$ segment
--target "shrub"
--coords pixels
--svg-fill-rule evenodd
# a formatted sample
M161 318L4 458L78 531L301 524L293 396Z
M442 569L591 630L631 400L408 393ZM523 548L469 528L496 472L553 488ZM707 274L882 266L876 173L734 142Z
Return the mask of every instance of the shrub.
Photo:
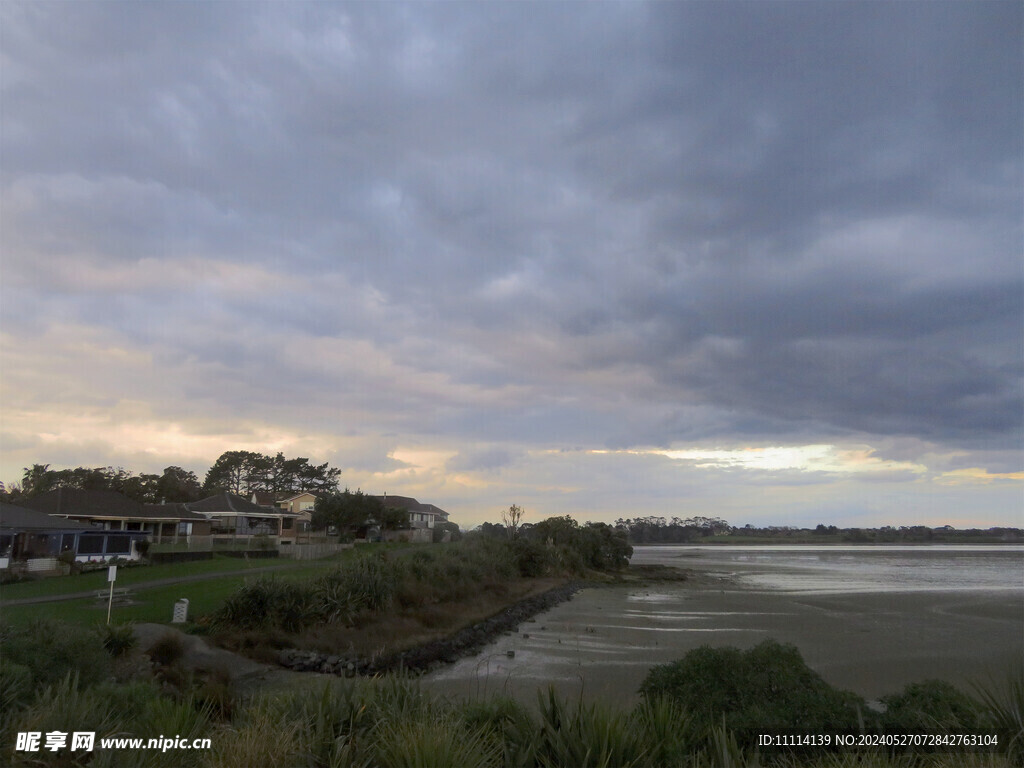
M520 575L528 578L542 576L551 568L552 560L549 550L537 541L520 538L511 543L515 557L517 569Z
M866 703L854 694L834 689L806 665L796 647L766 640L746 652L732 647L715 648L704 646L691 651L678 661L652 668L641 686L641 693L648 701L663 696L671 698L688 711L701 734L710 734L713 727L721 725L734 732L741 744L750 746L760 732L787 733L855 733L862 730L862 716L866 709Z
M998 685L978 686L977 690L981 700L982 714L985 726L999 737L999 751L1006 754L1010 761L1017 765L1024 765L1024 666L1016 665L1008 675L1007 685L1002 691Z
M0 656L0 712L11 712L17 707L27 702L32 692L33 675L29 667L11 661L5 657Z
M597 704L584 705L581 701L575 708L570 708L556 696L553 688L549 688L546 697L540 694L540 707L541 725L539 742L536 748L536 762L544 766L577 766L581 768L612 766L639 766L644 764L649 747L645 742L643 731L637 728L626 713L613 711Z
M258 629L266 627L283 629L287 631L299 631L317 620L314 589L312 585L280 581L270 578L262 578L246 584L227 598L213 616L213 625L224 628Z
M117 658L126 654L134 648L137 642L132 625L127 623L120 625L104 625L101 631L103 648L113 657Z
M71 566L76 562L76 555L74 551L70 550L65 550L60 553L57 558L60 563Z
M162 667L169 667L184 656L184 643L176 633L168 632L155 640L145 652L153 662Z
M979 731L981 723L978 703L948 682L935 680L907 685L900 693L881 698L881 703L886 707L881 722L886 733L900 734L917 733L973 733Z
M109 676L112 668L112 660L105 650L98 633L52 620L39 620L33 622L23 629L6 629L0 637L0 657L13 664L26 667L31 671L33 688L37 688L62 681L69 673L76 673L81 684L90 685Z
M385 768L419 768L423 766L458 766L462 768L489 768L497 765L501 753L499 746L482 730L468 732L457 722L410 722L397 721L383 723L376 733L377 745L376 750L377 764Z
M95 689L84 686L76 673L68 673L62 680L48 685L37 691L33 701L9 723L10 731L7 735L18 732L33 731L42 733L75 730L96 732L97 743L102 736L108 736L118 726L110 708Z

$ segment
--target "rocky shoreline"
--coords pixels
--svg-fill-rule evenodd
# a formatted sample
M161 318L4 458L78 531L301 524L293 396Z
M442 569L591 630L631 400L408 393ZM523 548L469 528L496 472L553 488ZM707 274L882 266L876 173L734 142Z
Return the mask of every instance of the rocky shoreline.
M295 649L280 650L277 662L283 667L296 671L340 675L348 677L367 676L401 670L420 675L441 665L453 663L463 657L475 655L495 639L503 634L516 631L521 623L542 612L572 598L575 593L589 584L583 582L573 581L519 601L491 617L444 638L385 656L370 659L349 657Z

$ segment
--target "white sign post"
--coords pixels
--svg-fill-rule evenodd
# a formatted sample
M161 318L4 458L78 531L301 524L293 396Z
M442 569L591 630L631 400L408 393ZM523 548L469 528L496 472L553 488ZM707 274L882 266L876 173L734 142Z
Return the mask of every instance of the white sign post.
M108 566L108 581L110 584L110 588L108 600L108 607L107 624L110 624L111 613L114 584L116 580L117 565Z

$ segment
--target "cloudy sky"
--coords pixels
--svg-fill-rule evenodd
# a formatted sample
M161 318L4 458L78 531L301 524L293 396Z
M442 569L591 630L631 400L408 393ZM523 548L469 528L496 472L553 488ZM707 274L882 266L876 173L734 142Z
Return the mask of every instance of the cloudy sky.
M513 501L527 509L527 521L564 513L595 520L642 515L717 515L736 525L1024 524L1022 445L1024 6L1017 2L515 3L4 3L0 7L0 243L2 247L0 480L16 481L28 464L115 466L153 472L173 463L203 473L224 450L281 451L342 467L344 485L436 502L465 526L492 519Z

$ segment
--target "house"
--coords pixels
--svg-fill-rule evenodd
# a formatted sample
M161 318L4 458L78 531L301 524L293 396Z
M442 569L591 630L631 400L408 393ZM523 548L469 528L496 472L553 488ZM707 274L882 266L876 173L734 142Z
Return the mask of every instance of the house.
M448 521L448 513L432 504L423 504L411 497L386 495L374 497L380 500L386 509L401 509L408 512L410 526L414 529L433 529L436 524Z
M405 530L387 531L384 536L388 540L401 540L413 543L428 543L433 541L433 530L437 524L448 521L448 513L432 504L424 504L411 497L388 495L375 497L381 502L385 509L400 509L406 511L409 516L409 528Z
M277 506L291 514L296 515L296 532L306 535L310 535L312 516L317 498L316 494L307 491L296 494L287 495L277 501Z
M278 493L266 491L257 491L252 493L249 500L254 504L272 509L281 509L294 516L294 535L302 534L305 539L311 536L311 527L312 513L318 496L311 492L305 491L297 493ZM288 533L290 529L286 528L284 532ZM287 544L293 542L287 541L281 542Z
M317 495L307 491L296 494L290 494L283 497L279 497L275 505L293 514L304 514L308 517L312 513L317 499Z
M275 543L288 544L294 543L296 530L296 515L281 509L276 509L256 504L241 496L229 493L221 493L195 502L187 503L183 505L188 511L201 515L210 522L213 539L237 539L255 536L267 536L275 539Z
M283 495L279 493L267 491L254 491L249 499L251 502L259 506L270 507L275 507L277 504L277 500Z
M77 521L104 530L144 533L154 542L176 541L182 537L194 535L205 536L210 534L210 524L205 518L190 511L180 504L141 504L115 491L59 488L22 501L23 506L50 515Z
M30 571L55 571L58 567L58 557L65 552L72 552L78 562L102 562L114 558L137 559L139 555L134 542L147 537L141 532L113 531L62 517L56 517L34 509L0 502L0 569L9 569L21 563Z

